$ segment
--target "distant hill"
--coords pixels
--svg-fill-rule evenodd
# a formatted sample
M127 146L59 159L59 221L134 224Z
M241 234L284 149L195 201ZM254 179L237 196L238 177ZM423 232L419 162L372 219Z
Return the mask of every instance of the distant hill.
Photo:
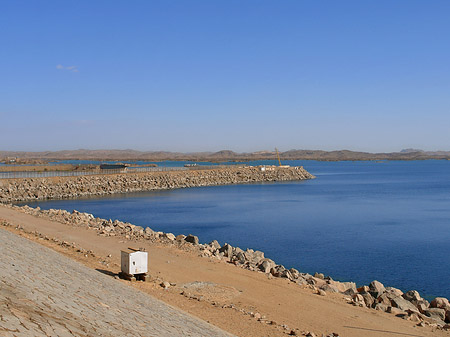
M238 161L259 160L276 159L276 155L275 151L260 151L248 153L239 153L229 150L224 150L216 152L200 152L186 153L159 151L139 151L130 149L124 150L96 150L80 149L75 150L32 152L0 151L0 160L4 160L7 158L19 158L25 160L40 160L44 161L61 160L142 160L152 161L173 160L212 161ZM334 151L312 150L291 150L279 153L282 160L305 160L336 161L381 160L415 160L438 159L450 159L450 151L427 151L412 149L404 149L399 152L383 153L373 153L344 150Z
M415 149L409 148L408 149L404 149L399 152L401 153L405 153L420 152L426 152L424 151L419 149Z

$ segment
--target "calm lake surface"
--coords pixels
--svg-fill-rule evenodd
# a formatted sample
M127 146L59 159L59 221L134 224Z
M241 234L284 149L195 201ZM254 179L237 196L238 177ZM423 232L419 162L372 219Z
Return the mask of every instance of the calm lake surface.
M92 213L97 217L117 219L161 231L177 234L196 234L203 243L216 239L222 244L226 242L244 249L248 247L264 251L266 256L287 267L294 267L303 272L322 272L338 280L367 284L376 279L387 285L406 290L415 289L426 297L443 296L450 298L450 161L337 162L285 161L291 165L303 165L307 170L316 175L317 179L302 182L270 183L197 188L139 193L91 199L65 200L28 203L45 209L58 208Z

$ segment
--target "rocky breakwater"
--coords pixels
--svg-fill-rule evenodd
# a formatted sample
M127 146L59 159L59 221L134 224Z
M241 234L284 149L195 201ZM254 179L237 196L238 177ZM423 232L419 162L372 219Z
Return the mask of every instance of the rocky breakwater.
M70 198L105 195L120 193L179 188L261 182L289 181L310 179L315 178L302 167L278 168L263 171L257 167L231 167L216 169L158 172L134 173L69 177L36 178L4 179L0 180L0 202L8 203L37 200Z
M8 206L25 213L74 226L86 227L97 231L99 236L119 236L136 242L144 240L160 244L173 245L181 249L193 251L204 257L230 263L242 268L257 272L265 273L269 278L284 278L304 288L308 288L320 296L325 296L329 293L338 293L343 294L345 300L351 305L379 310L396 315L397 317L415 322L419 326L433 326L439 329L450 330L450 304L447 298L437 297L430 302L420 296L418 292L414 290L405 292L393 287L386 287L378 281L373 281L368 285L357 288L355 282L341 282L317 272L313 275L301 272L294 268L287 268L266 257L263 252L250 249L244 250L226 243L221 245L215 240L207 244L200 243L198 237L194 235L175 235L171 233L157 232L148 227L145 228L116 220L107 220L95 217L91 214L76 211L70 212L63 210L32 208L28 206Z

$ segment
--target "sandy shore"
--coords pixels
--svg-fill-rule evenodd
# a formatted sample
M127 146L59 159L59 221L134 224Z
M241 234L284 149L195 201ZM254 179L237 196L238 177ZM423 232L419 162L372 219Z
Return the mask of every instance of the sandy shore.
M141 282L133 283L117 280L138 289L209 322L231 333L241 336L284 336L292 332L299 334L312 331L319 336L323 334L337 333L341 336L449 336L450 332L438 330L432 327L417 327L416 323L398 318L391 314L366 308L356 307L348 304L344 295L333 293L321 296L286 279L268 278L265 274L242 269L233 265L198 256L198 252L186 250L147 241L134 242L120 237L106 237L97 235L97 231L72 226L22 213L0 205L0 218L22 228L23 230L9 229L56 250L86 265L112 277L120 271L120 250L131 246L145 248L149 253L149 268L153 281L145 283ZM163 280L172 283L168 289L164 289L159 285ZM40 237L34 233L34 231L41 233ZM84 252L77 252L81 246ZM45 240L41 236L47 236L49 240ZM93 253L85 254L88 249ZM62 240L67 242L61 245Z

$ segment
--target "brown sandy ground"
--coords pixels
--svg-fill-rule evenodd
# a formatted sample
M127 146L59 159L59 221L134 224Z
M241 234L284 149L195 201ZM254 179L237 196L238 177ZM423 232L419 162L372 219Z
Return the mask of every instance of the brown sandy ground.
M116 280L136 288L183 310L238 336L285 336L291 333L299 335L311 331L318 336L335 333L342 337L425 336L450 336L450 332L439 330L431 326L417 327L416 323L398 318L393 315L371 309L352 306L347 303L344 294L329 294L322 296L313 293L311 289L301 287L285 279L275 278L268 278L265 274L242 269L230 264L198 256L198 252L184 250L144 241L134 242L123 238L98 236L96 231L83 228L75 227L25 214L0 205L0 218L14 225L6 228L13 232L38 242L103 273L114 277L120 270L120 250L128 247L145 248L149 253L149 268L152 278L151 282L132 282ZM162 281L167 281L172 284L167 290L160 286ZM83 252L78 252L80 247L84 248Z

